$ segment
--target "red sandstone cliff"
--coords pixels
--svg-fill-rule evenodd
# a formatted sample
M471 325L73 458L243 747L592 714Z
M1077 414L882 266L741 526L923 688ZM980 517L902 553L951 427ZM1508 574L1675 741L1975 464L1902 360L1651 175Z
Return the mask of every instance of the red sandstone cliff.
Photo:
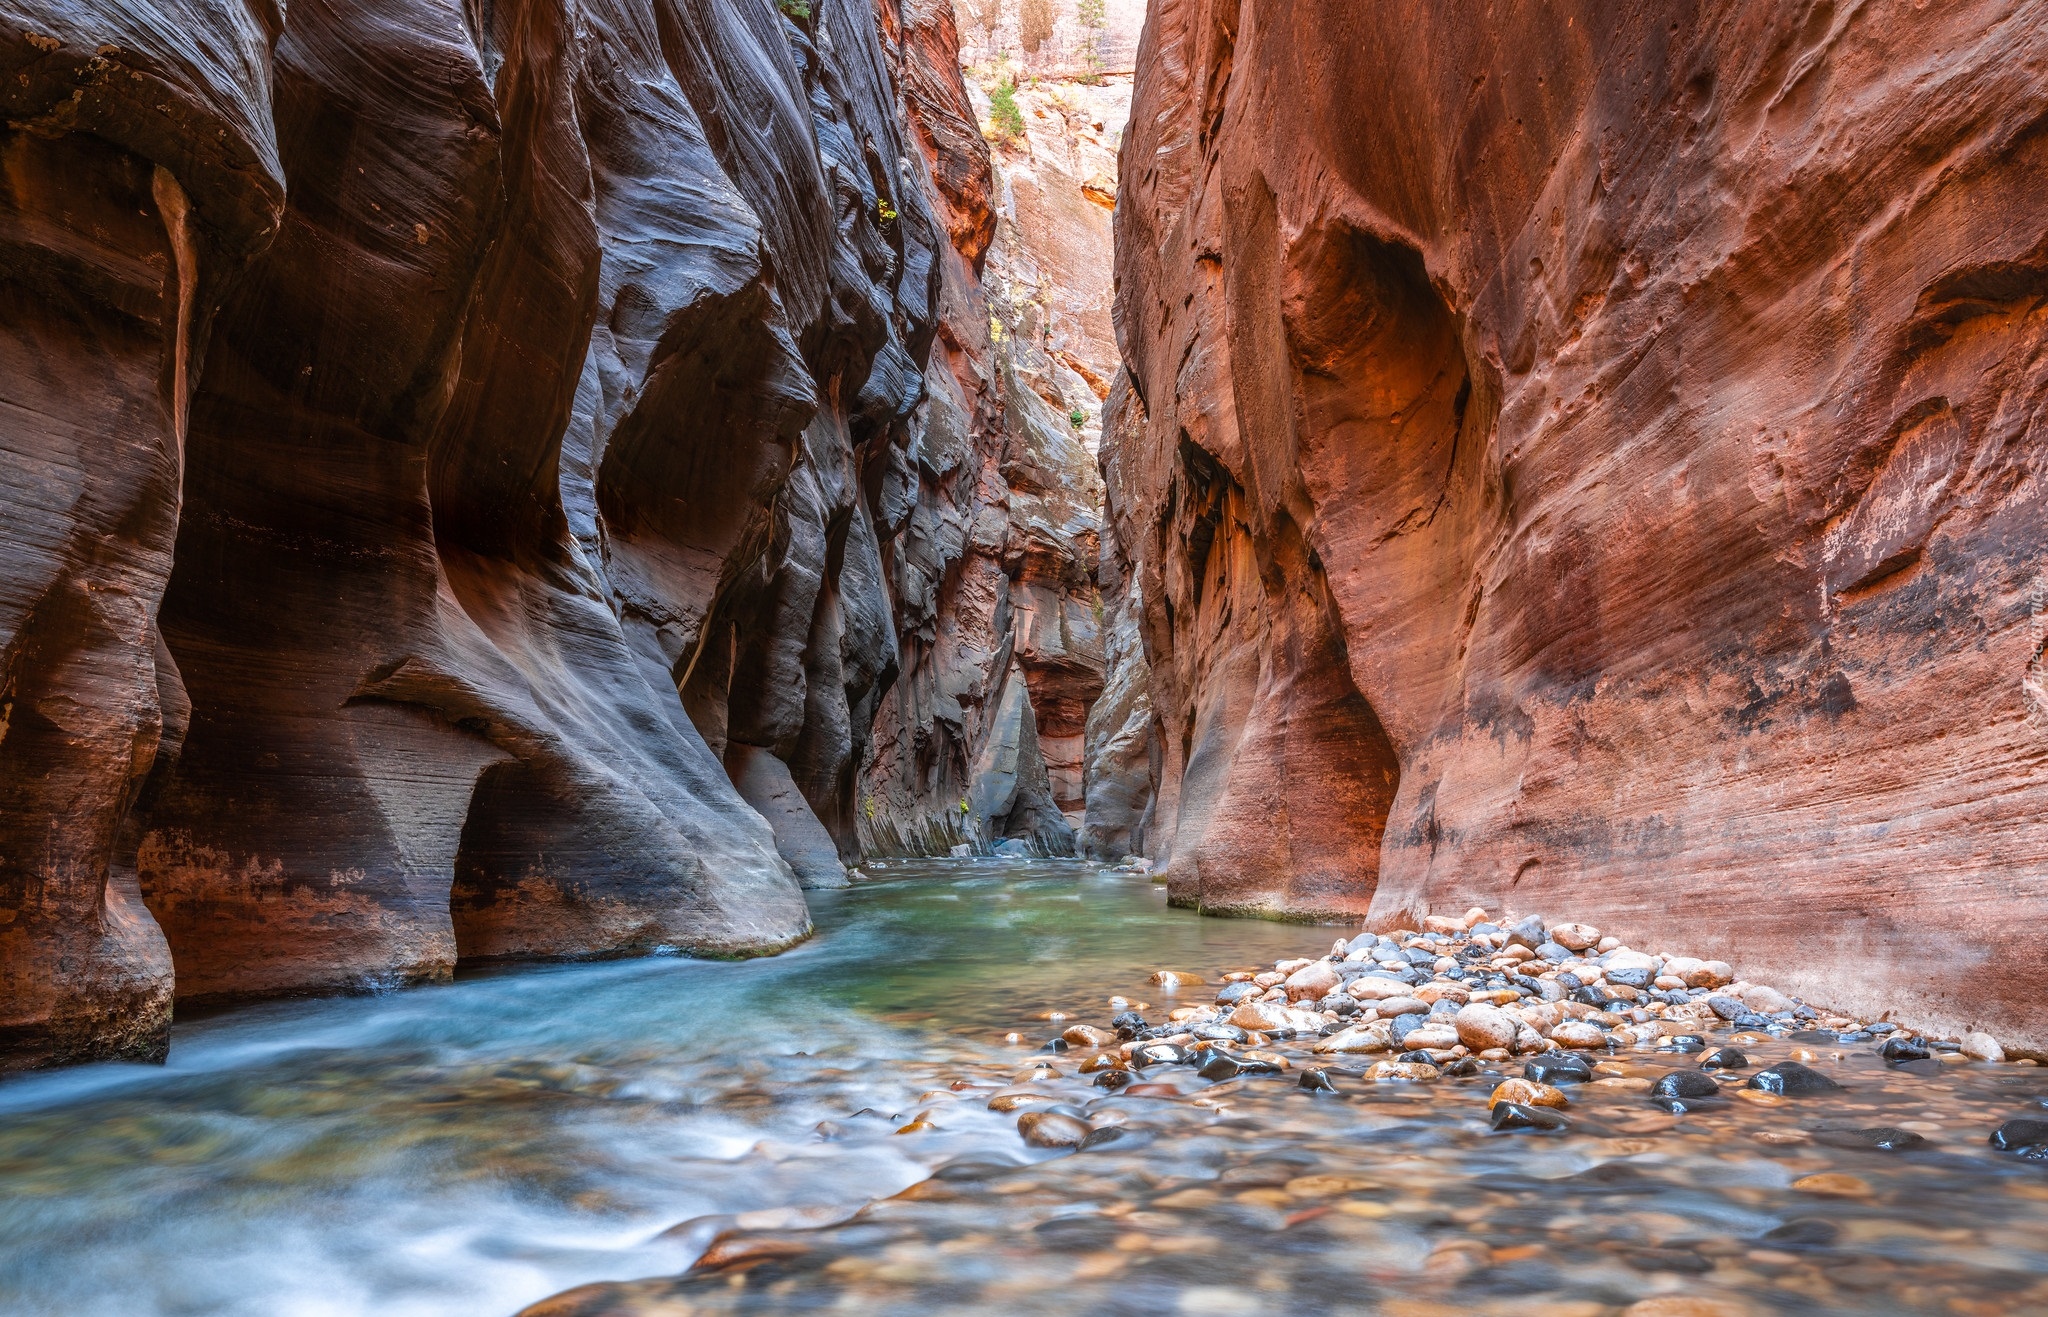
M1156 849L1179 901L1222 911L1364 917L1381 926L1468 902L1591 919L1642 944L1667 936L1845 1008L2047 1041L2047 956L2032 930L2048 912L2048 710L2037 684L2048 539L2048 13L2034 3L1799 3L1395 5L1308 0L1158 0L1144 39L1118 219L1119 332L1130 378L1104 452L1113 523L1134 572L1164 749Z
M991 235L988 163L959 79L949 16L936 0L816 0L797 18L767 0L502 0L498 3L1 0L0 295L0 433L0 1067L162 1051L171 1000L369 988L445 977L459 958L773 951L808 933L802 884L839 883L858 846L858 775L877 710L902 664L903 565L914 556L914 454L933 448L926 366L970 371L979 342L939 341L944 288ZM963 467L997 461L963 430Z

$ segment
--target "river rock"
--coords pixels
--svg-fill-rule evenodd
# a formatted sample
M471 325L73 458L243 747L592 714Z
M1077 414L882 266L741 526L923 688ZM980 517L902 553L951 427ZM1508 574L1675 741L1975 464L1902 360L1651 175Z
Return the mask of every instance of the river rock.
M1764 985L1744 984L1736 987L1732 992L1752 1011L1768 1015L1791 1013L1797 1011L1797 1003L1777 990Z
M1748 1008L1738 999L1724 995L1709 997L1707 1004L1716 1016L1725 1021L1734 1021L1748 1013Z
M1028 1093L999 1094L991 1098L987 1104L987 1109L994 1112L1007 1113L1028 1106L1047 1106L1057 1104L1061 1099L1045 1094Z
M1039 1148L1078 1148L1091 1132L1091 1126L1084 1121L1058 1112L1028 1112L1018 1117L1017 1128L1026 1143Z
M1372 1082L1407 1081L1425 1081L1437 1079L1441 1072L1432 1064L1397 1061L1379 1061L1369 1067L1362 1078Z
M1889 1064L1900 1064L1931 1059L1932 1052L1924 1040L1914 1037L1888 1037L1880 1047L1879 1054Z
M1469 1004L1456 1011L1454 1025L1458 1040L1475 1052L1491 1049L1510 1049L1514 1047L1522 1022L1504 1010L1492 1005Z
M1582 952L1597 945L1602 937L1600 930L1589 925L1578 923L1566 923L1549 929L1549 940L1572 952Z
M1228 1023L1237 1028L1252 1031L1266 1032L1288 1027L1287 1017L1276 1005L1259 1001L1249 1001L1239 1004L1228 1018Z
M1064 1030L1060 1037L1071 1049L1098 1050L1114 1047L1119 1040L1113 1032L1088 1025L1075 1025Z
M1971 1032L1963 1038L1961 1046L1962 1054L1977 1060L1989 1062L2002 1062L2006 1060L2006 1051L1992 1035L1982 1032Z
M1588 1083L1594 1078L1592 1068L1582 1057L1570 1052L1552 1052L1533 1057L1525 1065L1524 1074L1527 1079L1543 1084Z
M1342 986L1342 977L1328 961L1315 961L1289 975L1284 984L1288 1001L1317 1000Z
M1607 1044L1606 1034L1598 1027L1585 1021L1568 1020L1558 1025L1552 1030L1551 1039L1557 1046L1579 1050L1603 1049Z
M1337 1034L1326 1038L1314 1046L1314 1052L1325 1054L1350 1054L1384 1052L1391 1049L1394 1044L1390 1029L1385 1024L1376 1024L1348 1027Z
M1320 1067L1309 1067L1304 1069L1298 1080L1298 1088L1314 1093L1335 1093L1337 1089L1327 1070Z
M1162 970L1154 972L1150 980L1164 991L1171 992L1180 988L1204 986L1204 980L1199 976L1179 971Z
M1698 1071L1673 1071L1660 1077L1652 1087L1652 1094L1658 1097L1682 1099L1697 1099L1715 1096L1720 1092L1720 1085L1712 1078Z
M1514 1131L1562 1132L1570 1128L1570 1121L1557 1111L1541 1106L1533 1106L1510 1102L1503 1102L1490 1108L1489 1123L1492 1130L1505 1132Z
M1910 1151L1928 1147L1928 1142L1921 1134L1892 1127L1815 1130L1814 1137L1816 1142L1833 1147L1887 1151Z
M1745 1069L1750 1063L1746 1055L1735 1047L1721 1047L1710 1052L1702 1058L1699 1064L1701 1069Z
M1352 980L1343 988L1347 994L1361 1001L1370 1002L1412 996L1413 988L1405 979L1369 974Z
M1782 1062L1760 1071L1749 1079L1746 1087L1763 1092L1792 1097L1815 1096L1841 1091L1843 1086L1822 1074L1798 1062Z
M1626 1309L1621 1317L1754 1317L1754 1309L1739 1299L1702 1296L1662 1295L1638 1301Z
M1403 1047L1410 1050L1428 1049L1447 1050L1459 1045L1459 1035L1455 1028L1446 1023L1433 1020L1402 1034L1396 1033Z
M1510 1078L1499 1084L1488 1097L1489 1108L1502 1103L1508 1103L1555 1108L1563 1108L1569 1105L1569 1097L1558 1088L1523 1078Z
M1184 1063L1186 1055L1182 1048L1172 1043L1161 1041L1151 1041L1140 1044L1132 1049L1129 1058L1131 1064L1141 1067L1166 1064L1171 1065Z
M2023 1118L2007 1121L1990 1136L1989 1143L1996 1149L2003 1151L2015 1151L2034 1146L2048 1145L2048 1120L2028 1119Z

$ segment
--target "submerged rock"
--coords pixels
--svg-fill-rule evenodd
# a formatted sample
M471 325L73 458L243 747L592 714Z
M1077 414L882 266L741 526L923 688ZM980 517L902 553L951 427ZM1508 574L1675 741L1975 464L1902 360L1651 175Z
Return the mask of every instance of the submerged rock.
M1057 1112L1028 1112L1018 1118L1017 1128L1026 1143L1039 1148L1078 1148L1093 1130L1085 1121Z
M1782 1062L1760 1071L1750 1078L1746 1087L1763 1092L1790 1097L1817 1096L1844 1090L1842 1085L1798 1062Z
M1570 1120L1560 1113L1542 1106L1532 1106L1511 1102L1503 1102L1490 1108L1489 1124L1494 1131L1522 1131L1561 1132L1570 1129Z

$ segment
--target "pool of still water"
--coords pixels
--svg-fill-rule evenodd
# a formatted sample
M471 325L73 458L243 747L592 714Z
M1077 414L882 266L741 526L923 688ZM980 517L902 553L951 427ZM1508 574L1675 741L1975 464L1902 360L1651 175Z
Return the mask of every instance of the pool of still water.
M1145 1094L1109 1094L1038 1044L1057 1030L1049 1011L1106 1024L1118 993L1158 1014L1208 991L1163 998L1148 980L1157 967L1216 975L1327 949L1329 930L1207 919L1168 909L1155 885L1079 864L941 861L892 865L852 891L813 894L819 937L784 957L736 965L670 959L501 971L385 998L268 1004L177 1026L169 1067L100 1066L0 1083L0 1312L11 1314L494 1317L526 1308L578 1316L744 1311L1509 1314L1693 1313L2048 1313L2048 1166L1993 1155L1984 1135L2048 1094L2041 1070L1931 1062L1888 1068L1867 1048L1772 1039L1749 1047L1760 1065L1802 1052L1848 1090L1810 1101L1734 1102L1675 1118L1624 1092L1579 1092L1565 1136L1493 1135L1484 1120L1489 1078L1369 1086L1340 1064L1336 1097L1302 1093L1289 1076L1208 1083L1185 1071L1153 1071ZM1038 1092L1122 1136L1080 1154L1027 1149L994 1093ZM1926 1149L1889 1154L1831 1146L1828 1130L1881 1123L1924 1133ZM1666 1053L1620 1057L1644 1077L1690 1062Z

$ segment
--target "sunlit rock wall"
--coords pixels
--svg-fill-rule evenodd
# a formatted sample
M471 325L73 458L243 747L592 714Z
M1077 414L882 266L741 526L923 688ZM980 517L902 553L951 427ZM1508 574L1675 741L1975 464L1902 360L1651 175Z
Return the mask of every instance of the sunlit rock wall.
M990 186L949 203L956 258L945 264L941 343L928 375L929 400L915 445L917 481L895 579L903 675L883 704L865 790L863 840L877 854L942 853L963 844L982 852L1008 842L1055 854L1074 853L1087 812L1086 751L1089 714L1104 685L1101 601L1094 581L1101 536L1101 485L1094 452L1102 401L1115 368L1110 289L1114 153L1128 100L1128 79L1052 80L1016 91L1023 131L1008 130L990 119L988 93L1002 75L973 64L964 83L956 62L952 80L983 114L982 130L994 143Z
M1063 80L1132 71L1148 0L953 0L959 23L963 59L971 66L991 66L1001 61L1022 77Z
M987 165L948 41L936 80L898 42L934 6L917 0L816 0L797 18L769 0L294 0L0 0L0 233L6 325L0 336L0 598L0 1066L161 1052L171 1000L368 989L445 978L458 959L774 951L810 930L800 884L839 883L858 846L859 773L875 714L901 663L894 569L908 553L903 493L916 446L962 198L988 194Z
M1377 926L1471 903L1587 919L1645 945L1663 939L1847 1009L2048 1042L2048 951L2028 932L2048 911L2048 710L2038 684L2048 532L2048 137L2041 93L2048 29L2037 5L1804 2L1384 7L1314 0L1161 0L1145 33L1119 213L1119 334L1131 378L1130 425L1112 425L1106 454L1113 519L1134 570L1165 752L1155 849L1179 901L1220 910L1369 917Z

